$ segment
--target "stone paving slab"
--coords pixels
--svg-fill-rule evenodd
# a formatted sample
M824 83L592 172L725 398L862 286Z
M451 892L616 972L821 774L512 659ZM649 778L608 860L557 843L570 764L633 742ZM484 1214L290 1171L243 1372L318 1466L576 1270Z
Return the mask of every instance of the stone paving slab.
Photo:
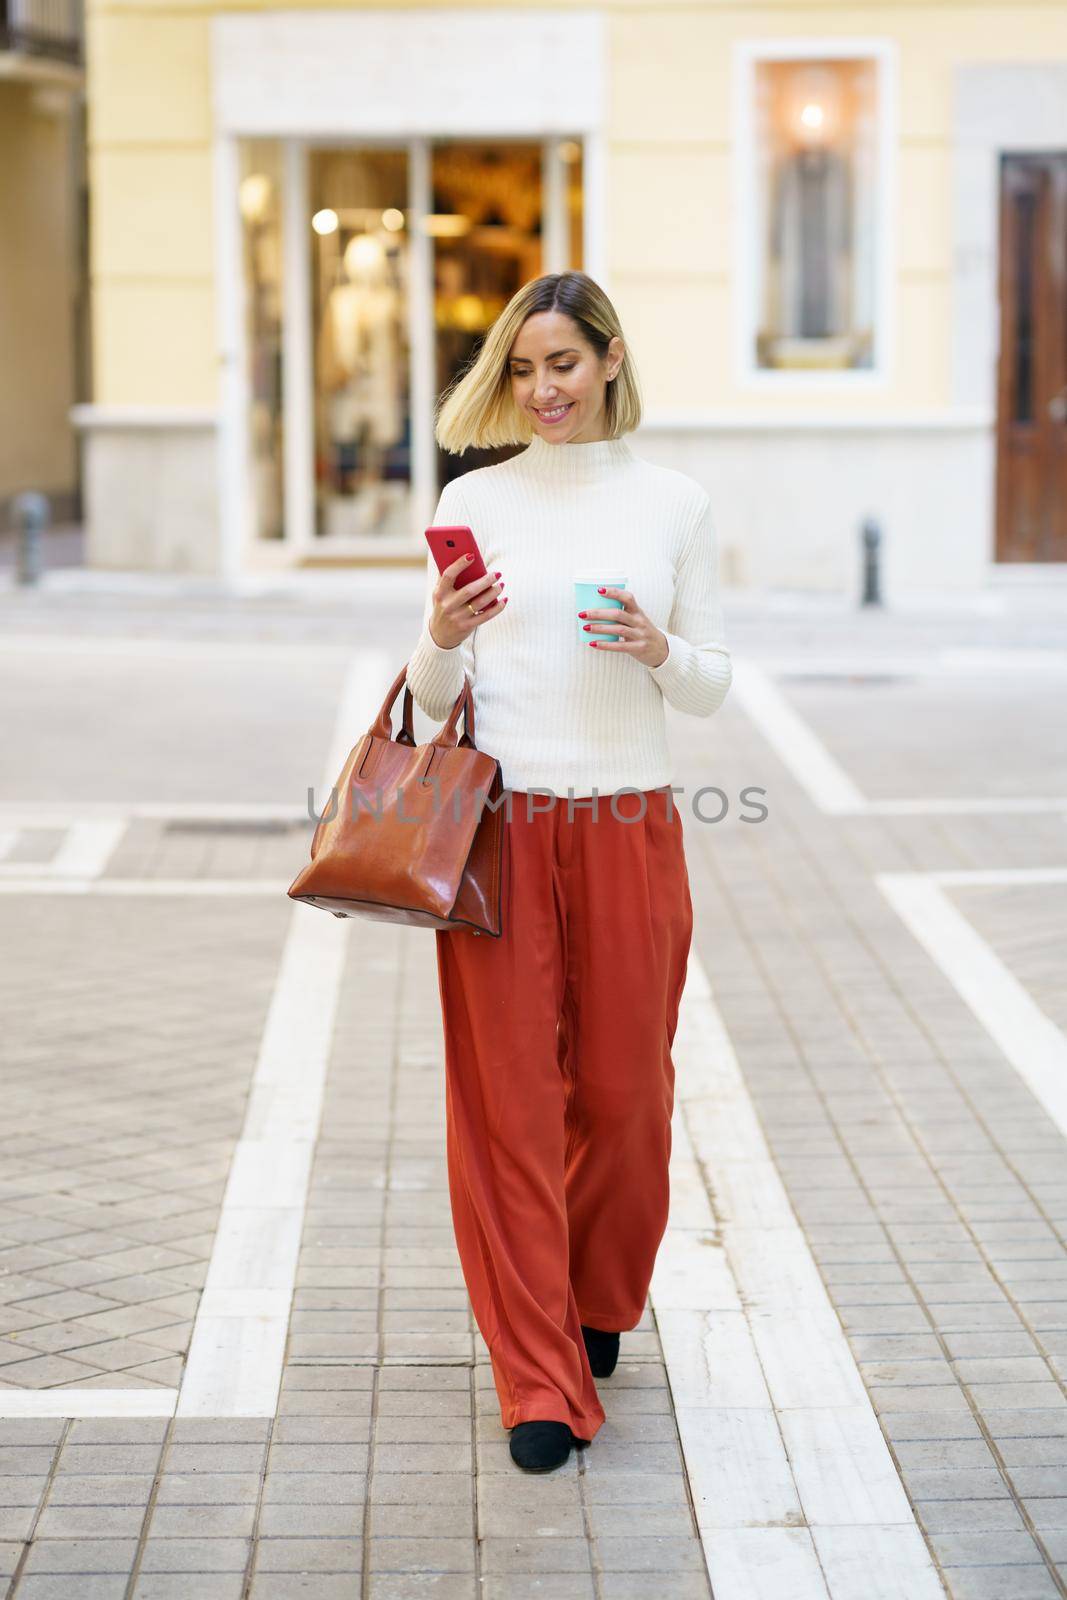
M294 1295L286 1366L276 1419L0 1419L0 1479L23 1489L19 1502L0 1508L0 1530L9 1542L15 1594L104 1592L133 1576L133 1595L243 1593L290 1594L286 1574L301 1574L299 1593L415 1594L432 1578L434 1593L539 1592L541 1580L584 1575L595 1593L624 1593L627 1576L657 1567L683 1576L687 1593L710 1594L654 1324L647 1313L611 1386L620 1396L620 1416L598 1437L599 1475L590 1493L584 1458L552 1478L515 1481L484 1349L471 1321L449 1222L442 1128L443 1102L431 943L407 930L355 928L348 953ZM283 926L274 908L264 918L239 991L261 1011L235 1020L222 1037L204 1012L202 1052L217 1088L229 1073L230 1141L237 1135L251 1056L232 1047L262 1027L262 1009ZM59 1242L111 1267L116 1231L136 1197L105 1197L109 1226L62 1234ZM82 1351L83 1319L104 1315L80 1305L55 1305L52 1343ZM224 974L226 941L241 942L235 904L192 968ZM155 1281L136 1304L148 1315L170 1317L176 1284ZM162 1106L194 1147L199 1105ZM35 1318L38 1298L12 1276L12 1312ZM138 1149L169 1145L143 1116L131 1125ZM118 987L132 959L118 963L103 1017L130 1005ZM84 1383L81 1371L36 1371L38 1382ZM126 930L150 957L152 920ZM172 1053L141 1079L146 1090L171 1070ZM34 1213L49 1216L52 1193L36 1187ZM212 1220L200 1205L202 1237L210 1247ZM189 983L176 984L175 1006L188 1006ZM196 922L196 905L178 908L187 926ZM224 1173L230 1145L220 1142L218 1161ZM203 1095L203 1081L192 1078L184 1088Z
M1067 900L1062 885L1047 884L955 888L948 890L953 901L1061 1031L1067 1032L1067 993L1062 956L1067 940ZM1065 820L1057 818L1062 831Z
M913 673L889 664L866 674L834 675L796 669L778 679L788 699L870 798L889 798L905 794L925 797L1067 795L1067 745L1062 736L1063 676L1012 680L991 665L968 674ZM1025 697L1025 715L1020 715L1020 699Z
M609 1421L593 1446L546 1479L524 1479L510 1464L483 1348L470 1319L447 1220L436 991L429 942L409 930L353 928L341 988L276 1418L0 1417L0 1566L9 1596L394 1596L646 1595L711 1593L654 1318L648 1313L610 1387ZM876 872L1065 865L1062 817L825 816L738 707L729 701L711 727L672 717L681 783L767 787L767 824L686 825L699 949L775 1164L841 1324L914 1513L951 1597L1002 1600L1067 1594L1067 1261L1064 1138L879 892ZM71 897L0 894L1 984L14 1062L0 1197L0 1398L7 1389L177 1387L290 912L271 900ZM788 681L781 684L868 793L930 794L974 755L957 731L971 694L957 679L939 685L929 723L921 695L883 693L880 770L868 722L875 692ZM288 878L304 858L306 825L227 826L131 817L104 872L113 879ZM1062 889L953 891L957 903L1051 1013L1059 998L1048 946L1059 925ZM340 651L289 677L277 724L313 730L292 760L293 789L315 780L343 658ZM125 725L86 747L85 795L99 801L145 781L140 757L124 774ZM42 691L4 799L33 801L40 740L66 707ZM209 739L177 765L176 804L224 793ZM21 831L6 859L39 871L63 849L63 830ZM995 708L1007 730L1027 723L1031 682L1004 684ZM293 805L276 765L256 757L257 800ZM929 647L937 629L880 627L877 649ZM111 699L129 667L120 653L95 661L91 685ZM1047 791L1063 753L1051 728L1046 760L1029 775ZM745 624L749 647L782 650L783 631ZM185 676L179 659L152 679L162 705ZM178 642L204 623L159 615ZM256 673L242 664L233 700L244 705ZM952 636L964 643L989 631L955 618ZM711 1202L727 1201L726 1174L708 1173ZM29 1002L47 960L49 1007ZM853 649L862 630L844 618L836 638ZM303 611L290 636L313 636Z
M9 1057L5 1073L5 1124L0 1140L0 1389L58 1386L169 1387L178 1382L247 1094L248 1044L260 1033L276 975L277 951L289 914L284 903L258 907L254 927L240 901L215 900L209 917L190 899L51 899L31 893L0 895L0 938L5 954L0 983Z
M700 856L698 940L726 924L741 936L708 949L707 964L774 1156L854 1351L915 1509L953 1594L1011 1594L1036 1571L1034 1593L1063 1593L1062 1552L1057 1545L1064 1484L1021 1477L1001 1452L1005 1428L1039 1453L1067 1424L1061 1339L1065 1313L1064 1139L945 981L921 955L871 882L873 872L901 865L900 840L919 831L918 819L837 819L819 815L786 771L772 767L766 781L779 826L734 833L694 830ZM981 853L956 851L954 865L998 865L1019 821L984 817ZM728 767L734 776L768 765L765 746L734 718ZM1041 941L1018 907L1012 922L1003 899L997 908L1004 939ZM966 1449L985 1474L961 1478L953 1452ZM926 1454L900 1453L920 1442Z

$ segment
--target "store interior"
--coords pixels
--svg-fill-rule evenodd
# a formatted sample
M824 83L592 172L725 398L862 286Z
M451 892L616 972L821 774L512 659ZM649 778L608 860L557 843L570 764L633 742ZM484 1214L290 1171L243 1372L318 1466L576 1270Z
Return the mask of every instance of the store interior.
M758 368L826 370L870 367L874 361L874 198L876 187L876 67L870 59L768 59L757 64L755 89L758 232L761 317L756 337L755 362Z
M307 233L314 459L313 553L339 557L413 548L411 371L412 227L418 223L431 238L435 400L473 359L488 328L520 285L543 272L543 146L540 141L488 142L455 140L436 142L431 149L432 211L416 220L409 204L409 156L406 147L311 147L307 153ZM284 539L284 343L282 150L280 140L245 141L240 192L244 248L245 326L255 538ZM572 268L582 265L582 155L580 142L567 140L558 147L564 163L566 226ZM452 477L512 454L518 446L453 455L435 448L437 491Z

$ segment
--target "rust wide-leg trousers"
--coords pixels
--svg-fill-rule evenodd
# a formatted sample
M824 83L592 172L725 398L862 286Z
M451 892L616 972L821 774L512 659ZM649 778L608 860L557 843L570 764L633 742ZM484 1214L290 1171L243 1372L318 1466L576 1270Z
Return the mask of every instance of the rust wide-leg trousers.
M502 874L503 932L499 939L465 930L438 930L436 937L446 1065L447 1149L451 1207L461 1264L476 1320L491 1356L504 1427L542 1418L567 1423L580 1439L591 1439L604 1419L579 1325L611 1332L633 1328L643 1313L657 1249L666 1226L674 1073L671 1055L692 932L692 911L680 814L669 788L619 791L612 795L573 799L515 790L505 817Z

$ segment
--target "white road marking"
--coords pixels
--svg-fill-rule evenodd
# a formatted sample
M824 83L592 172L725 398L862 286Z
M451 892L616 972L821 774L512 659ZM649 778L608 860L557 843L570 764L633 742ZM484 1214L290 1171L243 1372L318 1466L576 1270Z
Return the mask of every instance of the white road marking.
M942 885L959 886L996 887L1059 884L1067 883L1067 868L1038 867L1034 868L1013 867L998 869L950 869L934 871L923 875Z
M731 691L785 766L819 810L828 815L954 815L1067 813L1067 796L991 796L870 799L866 797L803 717L796 711L774 679L767 662L735 657ZM862 671L876 676L890 672L890 667L869 659ZM794 661L790 664L795 671L818 672L816 667ZM777 662L777 670L786 676L789 664ZM839 665L837 675L848 676Z
M203 878L199 879L139 879L53 878L39 875L39 871L24 870L21 875L0 878L0 893L19 894L31 893L47 895L82 894L150 897L154 895L181 896L275 896L285 893L292 880Z
M828 814L848 814L866 809L865 798L841 765L835 760L807 723L794 709L767 672L753 661L734 658L732 692L783 762L819 808Z
M773 1161L701 962L692 951L674 1046L678 1088L671 1169L671 1219L658 1256L651 1294L715 1600L943 1600L943 1589L849 1346Z
M923 946L1063 1134L1067 1135L1067 1039L947 894L945 888L954 886L1062 884L1067 881L1066 869L1009 869L1001 871L952 871L925 873L876 873L875 882L917 940Z
M177 1407L177 1416L275 1416L314 1149L318 1135L332 1036L351 923L296 903L254 1074L244 1127L234 1155L205 1284L193 1329ZM348 753L372 720L388 664L382 652L361 652L350 660L325 766L323 805Z
M19 657L43 656L60 663L75 653L92 657L123 657L231 663L242 660L336 660L340 665L352 658L351 646L310 640L274 641L170 638L166 636L105 635L51 634L8 631L0 634L0 654L13 654Z
M1047 675L1067 672L1067 651L1054 649L946 647L912 655L867 653L799 656L795 654L784 656L760 652L759 663L762 669L774 676L861 678L967 676L985 672L1001 676Z
M312 821L307 805L277 803L148 801L88 801L74 805L67 801L42 800L33 802L0 802L0 826L18 829L69 827L87 819L120 819L126 822L144 818L168 822L196 821L251 824L274 821L289 822ZM314 799L318 805L321 796L317 790ZM321 798L325 804L326 793Z
M213 1250L190 1341L177 1410L179 1416L273 1416L276 1411L308 1187L350 925L308 907L295 907L253 1079L245 1126L236 1147L218 1221Z
M1067 813L1067 796L969 797L935 797L876 800L864 800L863 814L913 816L936 815L1020 815L1054 813Z
M290 926L252 1080L244 1124L236 1146L179 1391L157 1389L0 1389L0 1417L212 1416L275 1416L314 1148L318 1133L333 1026L351 924L301 904L293 904ZM62 879L27 863L22 876L0 879L0 894L281 895L292 880L121 880L96 877L108 841L122 834L106 821L116 810L109 806L94 834L84 833L68 859L80 864L81 876ZM382 652L363 651L350 657L318 801L324 806L343 762L374 716L389 663ZM219 806L184 808L209 818L219 815ZM19 808L44 826L39 807ZM171 816L182 808L164 807L152 814ZM78 809L65 808L71 821L78 821Z
M64 1418L163 1417L174 1415L178 1391L156 1387L108 1389L102 1387L84 1389L56 1387L47 1389L0 1389L0 1419L59 1417Z
M50 864L52 872L58 876L68 875L93 878L101 875L128 828L128 820L124 818L78 820L67 830L59 849Z
M76 819L64 824L64 835L54 856L49 861L28 863L0 863L0 876L22 876L33 875L89 879L99 877L128 829L128 817L109 816L92 819Z

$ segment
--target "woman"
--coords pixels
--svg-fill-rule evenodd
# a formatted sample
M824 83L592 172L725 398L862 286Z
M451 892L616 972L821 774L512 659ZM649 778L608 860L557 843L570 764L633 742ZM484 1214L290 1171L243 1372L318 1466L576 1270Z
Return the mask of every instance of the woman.
M674 1036L693 927L681 818L673 796L663 701L698 717L716 711L732 679L717 595L716 544L707 494L692 478L638 458L624 436L641 420L637 379L611 302L588 275L570 272L541 277L516 292L439 408L436 439L451 452L526 441L525 451L449 482L440 496L434 523L470 525L487 565L487 577L454 588L462 557L440 574L429 558L423 628L405 673L415 701L435 721L444 719L469 675L474 700L476 745L500 760L505 794L501 938L448 929L436 933L446 1063L448 1168L452 1214L465 1281L489 1355L513 1460L527 1470L548 1470L592 1438L605 1418L593 1379L614 1370L621 1333L640 1321L667 1216ZM576 606L573 573L579 568L623 608Z

